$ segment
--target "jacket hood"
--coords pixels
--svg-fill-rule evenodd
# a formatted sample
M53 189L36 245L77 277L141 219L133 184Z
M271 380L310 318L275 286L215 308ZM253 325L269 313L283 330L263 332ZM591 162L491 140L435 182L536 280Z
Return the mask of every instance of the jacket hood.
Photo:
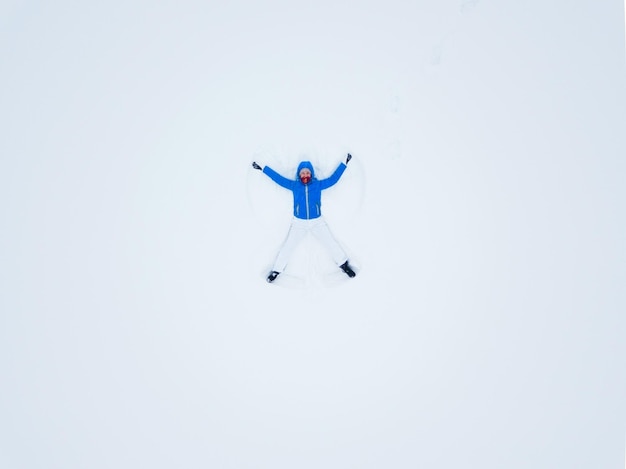
M311 178L314 179L315 177L313 166L310 161L302 161L298 166L298 168L296 172L296 179L299 179L299 175L301 170L305 168L309 169L311 173Z

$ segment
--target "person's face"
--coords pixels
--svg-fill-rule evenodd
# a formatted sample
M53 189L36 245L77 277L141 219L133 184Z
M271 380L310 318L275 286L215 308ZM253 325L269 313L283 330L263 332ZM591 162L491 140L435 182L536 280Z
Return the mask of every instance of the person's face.
M303 184L307 184L310 182L311 178L311 172L308 168L304 168L300 171L299 175L300 179Z

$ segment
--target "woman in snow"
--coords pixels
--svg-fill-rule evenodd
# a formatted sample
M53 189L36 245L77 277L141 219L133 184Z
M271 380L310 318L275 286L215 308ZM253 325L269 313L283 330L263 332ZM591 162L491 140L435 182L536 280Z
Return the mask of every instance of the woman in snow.
M294 204L292 222L286 239L278 253L272 270L267 277L268 282L272 283L285 268L291 255L296 247L309 232L324 245L339 268L351 278L356 275L349 263L345 252L332 235L321 213L321 192L337 183L345 170L352 156L347 154L346 162L340 164L330 177L320 180L316 179L313 166L309 161L302 161L298 166L296 179L290 179L281 175L268 166L263 167L255 162L251 163L254 169L260 170L282 187L292 191Z

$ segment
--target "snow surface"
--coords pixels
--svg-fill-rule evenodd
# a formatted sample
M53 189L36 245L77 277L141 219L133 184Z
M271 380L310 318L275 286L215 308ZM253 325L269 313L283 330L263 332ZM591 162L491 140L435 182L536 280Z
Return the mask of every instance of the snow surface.
M626 409L625 227L626 83L622 6L617 2L319 1L304 5L280 1L236 2L4 2L0 14L0 421L0 467L8 469L192 468L275 469L481 468L623 468ZM304 154L328 175L349 151L355 156L341 182L324 194L324 212L331 228L360 269L357 278L329 287L318 279L333 266L314 242L306 242L293 260L293 272L309 280L302 289L269 285L263 280L289 225L291 196L249 165L254 160L289 174Z

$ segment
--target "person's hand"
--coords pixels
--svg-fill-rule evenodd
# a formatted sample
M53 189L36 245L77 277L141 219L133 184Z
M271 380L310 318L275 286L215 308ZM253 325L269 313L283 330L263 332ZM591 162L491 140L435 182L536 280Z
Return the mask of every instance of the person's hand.
M352 155L349 153L348 152L346 159L346 166L349 163L352 158Z
M262 167L258 164L255 162L253 162L252 165L254 169L258 170L262 170Z

